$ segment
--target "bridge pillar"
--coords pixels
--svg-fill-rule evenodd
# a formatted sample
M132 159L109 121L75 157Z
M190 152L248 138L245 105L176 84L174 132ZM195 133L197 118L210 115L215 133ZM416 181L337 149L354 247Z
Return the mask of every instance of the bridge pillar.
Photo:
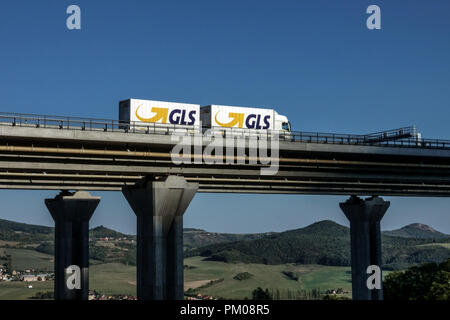
M89 288L89 221L97 206L101 197L93 197L88 192L80 191L73 193L63 191L53 199L46 199L45 203L55 222L55 256L54 260L55 268L55 273L54 296L56 300L87 300ZM77 266L80 270L72 269L66 270L70 266ZM76 279L78 275L78 270L80 278ZM69 287L67 282L71 283Z
M340 207L350 222L351 246L352 291L352 296L354 300L383 300L382 283L380 289L374 289L370 290L367 286L367 280L370 274L367 274L367 267L371 265L376 265L380 267L380 272L382 267L381 254L381 243L380 222L391 203L376 196L368 198L363 200L356 196L351 196L346 202L340 203Z
M177 176L168 176L165 181L142 181L131 187L123 187L122 191L137 217L137 293L138 299L147 300L160 300L164 299L177 300L184 300L183 247L183 215L198 188L198 183L187 183L183 177Z

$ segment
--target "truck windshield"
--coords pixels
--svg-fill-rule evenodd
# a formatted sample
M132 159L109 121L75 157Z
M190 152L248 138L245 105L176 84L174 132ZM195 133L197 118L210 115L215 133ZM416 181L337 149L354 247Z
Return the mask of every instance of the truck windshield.
M290 131L290 126L288 122L283 122L282 125L282 130Z

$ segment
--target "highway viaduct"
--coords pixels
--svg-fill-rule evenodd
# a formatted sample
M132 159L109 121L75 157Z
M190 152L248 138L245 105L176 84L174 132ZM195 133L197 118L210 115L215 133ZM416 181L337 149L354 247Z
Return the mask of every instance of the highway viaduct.
M351 196L339 205L350 222L351 240L352 288L354 300L382 300L382 288L370 290L366 285L368 265L381 265L380 221L390 205L381 196L450 197L450 141L430 139L387 139L391 133L370 136L309 133L295 133L279 141L279 169L275 175L261 175L261 167L268 166L257 163L221 163L209 164L192 162L175 165L170 153L179 141L168 132L157 132L154 127L131 127L125 128L115 121L13 114L0 114L0 189L14 189L61 190L56 197L45 202L55 222L55 299L87 299L88 291L89 246L88 239L89 221L101 198L91 196L88 191L121 191L137 216L137 294L139 299L183 299L183 215L196 192L280 194L310 194ZM70 290L66 284L68 275L65 270L72 265L80 266L81 273L81 289ZM249 139L242 136L241 141L249 152ZM207 139L202 140L202 151L206 147Z

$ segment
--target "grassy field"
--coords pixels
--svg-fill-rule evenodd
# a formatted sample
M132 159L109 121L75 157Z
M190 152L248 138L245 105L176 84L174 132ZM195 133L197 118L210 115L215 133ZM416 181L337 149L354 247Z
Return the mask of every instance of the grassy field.
M135 267L112 263L108 264L95 265L90 267L90 290L96 290L108 295L123 294L136 295L136 287L134 283L136 279ZM53 291L54 287L54 281L47 281L45 282L32 282L28 283L22 282L0 282L0 300L6 299L11 300L17 300L28 299L40 291ZM27 288L30 283L34 287L31 289Z
M20 270L29 269L33 269L43 271L54 271L53 260L53 256L49 255L32 250L7 248L3 248L5 253L11 255L12 259L12 268Z
M90 285L89 284L90 290L95 290L108 295L124 294L131 295L136 295L136 266L128 266L118 263L109 263L107 264L99 264L90 267L89 273Z
M251 298L251 291L258 287L284 291L289 290L293 292L301 290L310 291L314 289L320 289L322 293L329 289L336 289L341 288L351 293L351 276L349 267L337 267L317 265L296 265L292 264L278 265L248 264L230 264L214 261L205 261L200 257L192 257L184 260L184 264L195 268L185 269L185 288L196 288L212 280L223 279L222 281L198 291L202 294L231 299L238 299ZM108 295L124 294L136 295L136 267L117 263L90 265L90 290L95 290ZM53 271L53 263L51 256L34 251L22 249L0 248L5 253L11 254L13 258L13 267L17 269L33 268L43 270ZM28 299L39 291L53 291L53 281L28 283L20 282L0 282L0 299ZM237 273L249 272L253 276L246 280L233 280ZM291 272L297 276L299 280L294 280L284 274L283 271ZM384 277L390 272L383 272ZM28 289L30 283L34 288Z
M53 281L48 281L44 282L29 282L31 283L23 282L0 282L0 300L21 300L28 299L40 291L53 291L54 286ZM32 284L33 288L29 290L28 285Z
M185 287L195 287L209 281L223 278L223 281L200 291L201 293L218 297L241 299L251 297L251 291L259 286L270 289L309 290L319 288L324 290L342 288L351 292L350 272L348 267L330 267L315 265L273 265L251 264L230 264L212 261L204 261L199 256L185 259L184 264L196 268L185 270ZM100 291L106 294L136 294L136 272L134 266L127 266L117 263L110 263L91 266L90 271L90 289ZM241 281L233 279L234 275L247 271L254 276L250 279ZM291 271L300 275L300 281L292 280L283 274L282 271ZM327 277L326 281L321 279Z
M330 289L344 288L343 289L351 292L351 276L349 267L332 267L316 265L292 265L294 264L280 265L246 264L229 264L221 262L211 261L202 261L202 257L192 257L185 260L184 264L197 268L185 270L185 285L193 281L224 279L223 281L201 290L200 293L219 297L239 299L250 298L252 290L258 287L266 288L274 290L279 289L288 289L292 291L304 290L308 291L319 288L323 291ZM246 271L254 276L250 279L241 281L233 279L235 275ZM290 271L299 275L299 281L293 280L283 274L282 271ZM321 277L325 277L328 279L323 281Z
M223 278L223 281L199 291L203 294L219 297L239 299L250 298L252 290L258 287L273 289L288 289L292 291L303 290L311 290L317 288L324 290L342 288L349 291L351 287L349 269L345 267L330 267L315 265L292 265L233 264L211 261L204 261L199 257L186 258L184 263L196 268L185 270L185 287L197 287L211 280ZM128 266L116 263L94 265L90 266L90 290L96 290L108 295L121 294L136 295L136 271L134 266ZM53 281L46 282L32 282L33 288L27 289L28 283L18 282L0 282L0 299L28 299L39 291L53 291ZM25 252L11 252L20 264L24 264L30 259L43 261L34 264L35 269L38 265L45 265L47 255L33 253L33 257L28 250L13 249L6 250L20 250ZM250 279L238 281L233 278L237 273L248 272L253 275ZM298 281L291 279L282 273L284 271L292 271L301 277Z
M450 249L450 243L430 243L428 244L418 245L418 247L425 247L438 246Z
M351 292L351 268L349 267L320 266L316 271L304 274L301 278L301 282L305 289L310 290L316 288L320 288L322 292L322 290L332 289L336 289L341 288L347 291Z

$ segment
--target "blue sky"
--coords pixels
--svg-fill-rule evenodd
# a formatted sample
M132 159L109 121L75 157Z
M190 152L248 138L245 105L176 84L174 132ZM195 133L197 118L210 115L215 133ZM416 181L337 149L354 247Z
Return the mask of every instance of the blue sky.
M92 1L8 0L0 3L0 111L108 118L118 118L118 101L129 97L206 104L224 104L274 108L289 118L295 130L348 133L365 133L415 124L426 138L450 138L448 127L450 120L450 2L445 0L349 1L301 0L293 1ZM185 226L224 232L251 232L278 231L301 227L322 219L330 219L343 224L348 224L337 204L346 197L322 196L230 195L198 194L185 214ZM424 222L441 231L450 233L450 199L390 198L391 206L382 223L383 229L392 229L414 222ZM0 190L0 218L50 225L54 224L43 203L44 197L53 197L57 192L39 191L12 191ZM121 193L98 193L103 199L91 222L92 226L101 224L130 233L135 232L135 219ZM80 5L82 18L81 30L70 31L66 27L66 8L72 4ZM373 3L381 7L382 30L366 29L366 8Z

